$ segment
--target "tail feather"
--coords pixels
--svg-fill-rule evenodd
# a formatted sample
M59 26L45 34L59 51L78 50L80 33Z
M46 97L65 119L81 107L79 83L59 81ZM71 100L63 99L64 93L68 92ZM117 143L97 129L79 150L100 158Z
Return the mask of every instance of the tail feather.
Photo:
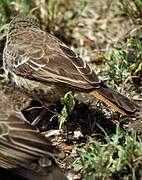
M101 87L90 92L90 94L94 96L100 100L102 101L113 109L113 110L118 112L124 115L129 115L133 114L138 110L139 106L137 104L126 97L115 91L110 88L101 86Z

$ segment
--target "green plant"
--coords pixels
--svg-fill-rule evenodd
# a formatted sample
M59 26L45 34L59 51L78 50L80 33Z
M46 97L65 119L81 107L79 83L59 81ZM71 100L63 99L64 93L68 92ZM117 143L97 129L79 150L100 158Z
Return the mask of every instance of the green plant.
M110 69L110 71L108 71L108 76L110 81L112 81L113 85L117 85L124 81L128 77L129 73L128 58L127 52L124 48L124 47L119 44L114 46L113 45L113 49L111 53L106 55L105 57L106 61L106 62L108 65Z
M122 13L126 15L132 20L134 24L141 24L142 22L141 18L142 16L142 0L119 0L120 5L120 9Z
M69 92L65 94L64 97L61 98L61 103L63 106L63 108L60 115L58 117L59 125L59 129L60 129L67 119L68 116L73 107L74 107L75 103L74 98L72 94L72 92Z
M141 65L142 54L142 50L141 52L142 48L142 40L138 37L133 37L129 39L128 42L130 44L130 48L131 48L133 52L133 57L132 55L133 59L133 63L130 64L130 68L132 73L136 72L137 71L141 71L140 68L141 70L140 63Z
M11 18L11 2L13 1L9 0L1 0L0 5L0 11L1 21L8 20Z
M133 37L129 39L129 41L132 47L134 48L135 52L135 59L138 60L142 59L142 40L138 37Z
M117 125L116 132L114 135L106 136L106 143L103 143L97 140L93 139L91 139L85 147L77 150L77 154L79 158L78 162L75 162L72 167L76 170L80 170L83 179L107 179L111 177L113 177L114 174L122 172L127 169L128 170L129 168L129 173L133 174L133 178L135 176L134 172L138 164L142 163L142 150L141 137L137 140L135 133L131 132L125 132L125 133L121 131L119 125Z

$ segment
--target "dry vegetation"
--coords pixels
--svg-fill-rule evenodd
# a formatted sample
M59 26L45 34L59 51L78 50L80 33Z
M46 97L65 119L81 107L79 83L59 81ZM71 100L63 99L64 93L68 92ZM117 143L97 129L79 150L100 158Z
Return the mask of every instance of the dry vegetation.
M5 35L7 24L13 17L21 13L26 14L32 14L36 15L40 22L42 28L46 31L50 32L67 44L78 53L90 64L98 75L109 85L116 89L123 94L133 99L142 105L142 24L142 0L84 0L50 0L46 1L34 0L0 0L0 60L2 68L2 53L5 41ZM46 135L53 131L53 129L57 131L60 127L61 133L57 136L52 138L54 144L55 144L66 153L58 159L60 165L67 173L70 178L77 179L87 179L91 180L98 179L142 179L142 138L141 134L142 130L142 116L140 113L133 117L127 117L114 113L100 102L89 97L85 97L83 102L78 101L74 102L71 93L68 93L62 100L53 106L46 112L45 116L38 126L42 133ZM20 179L16 175L12 175L0 169L0 179L7 180ZM28 120L32 121L38 112L22 110ZM31 104L32 108L37 102L32 102ZM75 102L75 107L71 109ZM56 109L56 115L50 111L55 112Z

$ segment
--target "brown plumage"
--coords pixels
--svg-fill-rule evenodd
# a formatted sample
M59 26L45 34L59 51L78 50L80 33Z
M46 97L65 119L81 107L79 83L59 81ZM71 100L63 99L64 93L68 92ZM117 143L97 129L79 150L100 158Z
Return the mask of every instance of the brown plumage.
M94 71L89 67L85 61L84 61L67 46L62 42L58 39L50 34L45 32L40 29L39 24L36 18L32 16L18 16L11 21L9 27L6 44L4 51L3 56L4 67L7 74L10 74L9 77L16 85L25 90L28 94L37 98L42 101L47 101L49 104L57 100L66 92L70 90L75 91L85 92L89 93L102 101L115 110L123 114L132 114L137 111L138 107L135 103L131 101L126 97L115 91L107 87L104 83L100 81Z
M38 130L33 127L27 122L25 120L21 113L15 110L15 106L13 103L12 98L8 98L5 93L5 90L2 88L0 88L0 143L0 167L7 169L11 171L27 178L30 180L68 180L65 176L54 161L54 159L59 154L59 150L50 143L45 137L40 134ZM15 92L10 92L13 93ZM1 83L0 86L1 87Z

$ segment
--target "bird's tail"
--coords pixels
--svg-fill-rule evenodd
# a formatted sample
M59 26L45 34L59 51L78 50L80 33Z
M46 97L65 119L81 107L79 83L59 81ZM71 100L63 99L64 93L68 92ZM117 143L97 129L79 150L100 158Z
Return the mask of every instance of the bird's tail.
M105 86L101 86L101 87L90 92L90 94L94 96L100 100L102 101L113 109L113 110L118 112L124 115L131 115L135 113L139 108L139 106L137 104L126 97L122 95L114 90L112 90L112 89Z

